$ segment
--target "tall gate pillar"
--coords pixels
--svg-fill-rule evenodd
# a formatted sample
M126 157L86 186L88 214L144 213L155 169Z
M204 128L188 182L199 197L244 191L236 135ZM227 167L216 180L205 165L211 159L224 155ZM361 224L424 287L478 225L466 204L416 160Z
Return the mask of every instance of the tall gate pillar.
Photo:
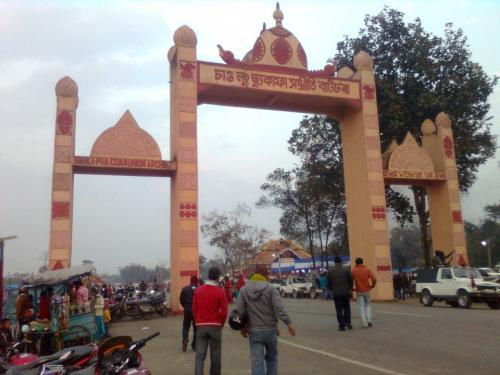
M362 51L354 57L354 65L357 70L353 78L360 80L362 95L362 109L356 112L349 113L341 123L341 132L343 155L349 243L351 263L354 268L354 259L361 256L364 260L364 264L376 273L378 282L372 297L379 300L386 300L393 299L392 269L389 245L384 182L381 153L377 106L373 68L373 61L367 53Z
M75 151L75 127L76 111L78 104L78 88L75 82L69 77L63 77L56 85L57 106L55 130L53 174L52 183L50 235L49 256L49 270L70 267L71 259L72 226L73 212L73 168L72 164Z
M170 90L170 114L171 160L177 160L177 170L171 180L171 304L173 312L181 309L179 305L179 295L181 288L189 283L190 276L198 274L199 269L198 246L198 177L197 154L197 103L196 36L192 29L186 26L181 26L174 34L175 45L169 51L171 89Z
M453 264L468 264L468 261L464 228L461 211L461 204L453 136L451 121L445 113L441 112L436 118L435 123L427 119L422 125L422 146L431 157L436 172L446 172L446 182L427 185L432 236L433 250L441 250L447 254L455 251L452 261Z

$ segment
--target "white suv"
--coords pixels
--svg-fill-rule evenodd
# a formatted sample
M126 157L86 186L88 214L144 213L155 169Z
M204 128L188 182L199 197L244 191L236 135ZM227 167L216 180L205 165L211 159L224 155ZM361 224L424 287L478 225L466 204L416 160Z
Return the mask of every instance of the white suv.
M451 267L441 267L443 268L425 269L417 270L416 291L419 294L421 303L425 306L431 307L434 301L444 301L453 307L469 308L473 302L478 303L487 303L491 309L500 309L500 284L486 281L483 280L479 272L473 268Z

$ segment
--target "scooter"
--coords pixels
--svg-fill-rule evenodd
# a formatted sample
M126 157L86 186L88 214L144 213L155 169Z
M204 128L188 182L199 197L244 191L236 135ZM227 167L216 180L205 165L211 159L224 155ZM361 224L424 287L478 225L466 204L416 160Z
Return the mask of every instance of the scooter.
M109 339L102 344L99 350L99 355L98 362L92 364L87 368L76 371L71 371L67 374L77 375L151 375L151 371L145 367L142 356L138 351L145 346L148 341L160 335L161 333L157 332L134 343L130 336L120 336Z

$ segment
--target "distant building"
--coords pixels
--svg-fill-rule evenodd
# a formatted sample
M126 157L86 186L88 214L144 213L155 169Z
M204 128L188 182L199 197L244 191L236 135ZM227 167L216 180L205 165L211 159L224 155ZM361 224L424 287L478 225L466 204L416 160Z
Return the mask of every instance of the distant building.
M248 274L252 272L252 266L260 264L266 265L272 274L280 274L284 275L296 272L301 272L306 273L314 269L321 269L322 260L320 256L314 258L316 267L313 267L313 261L310 253L303 248L300 244L293 240L281 239L277 240L270 240L262 246L260 250L254 255L245 268L244 274ZM323 268L333 265L334 256L330 255L323 259ZM345 265L349 265L349 256L342 256Z
M293 240L281 239L276 240L270 240L264 244L261 248L253 257L249 265L249 268L254 265L261 264L268 266L271 272L278 272L274 270L277 266L278 269L282 268L284 272L290 272L290 270L294 268L295 261L306 260L306 261L311 259L310 253L303 249L302 246Z

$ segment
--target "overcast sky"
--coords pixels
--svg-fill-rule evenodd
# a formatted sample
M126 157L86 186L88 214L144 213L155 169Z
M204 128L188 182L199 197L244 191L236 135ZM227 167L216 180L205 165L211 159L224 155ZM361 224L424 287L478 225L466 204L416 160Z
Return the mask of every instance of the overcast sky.
M251 48L262 27L262 21L273 26L274 1L118 1L114 2L80 1L5 1L0 1L0 236L16 234L20 237L6 245L6 272L35 271L41 264L40 256L48 249L49 235L50 199L55 112L54 86L61 77L69 74L79 85L79 107L77 113L77 155L88 155L95 138L118 120L126 109L130 110L140 125L158 141L165 160L169 155L169 99L167 50L173 44L172 36L177 27L187 23L198 35L198 59L219 62L217 43L233 51L239 59ZM99 271L110 272L131 262L139 262L150 266L169 262L169 180L162 178L149 178L76 175L75 182L73 245L73 264L79 264L84 259L95 260ZM294 162L287 150L287 139L301 118L300 114L229 108L203 105L198 108L198 124L200 208L202 215L214 209L229 210L241 201L253 207L260 193L259 187L269 172L278 167L290 168ZM292 1L281 1L285 26L297 36L308 54L309 68L319 70L334 53L336 44L345 35L356 35L366 14L376 14L386 4L405 12L408 21L421 16L425 29L441 36L446 21L463 28L469 39L473 59L481 64L490 76L500 72L500 1L373 1ZM463 197L463 216L468 220L479 220L484 205L499 201L500 173L496 157L480 169L478 181L467 196ZM279 234L279 211L254 209L252 222ZM498 87L491 98L494 134L500 134L500 92ZM214 252L201 242L201 252L211 256Z

